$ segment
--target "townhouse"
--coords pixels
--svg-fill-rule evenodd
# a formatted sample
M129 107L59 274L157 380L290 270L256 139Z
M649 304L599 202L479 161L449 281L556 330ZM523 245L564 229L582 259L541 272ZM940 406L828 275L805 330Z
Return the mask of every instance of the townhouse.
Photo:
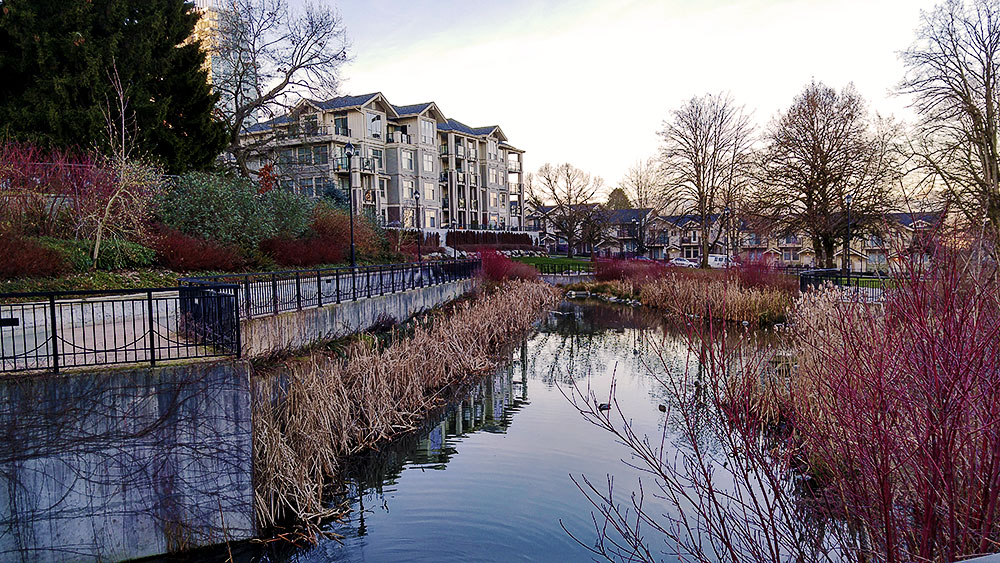
M513 146L499 126L471 127L447 117L434 102L400 106L392 104L378 92L356 96L343 96L325 100L301 99L287 114L249 127L242 137L244 143L258 147L258 156L248 164L258 172L265 169L276 177L280 186L312 198L328 197L346 202L349 196L356 211L371 216L386 225L406 228L524 230L523 151Z
M591 248L581 244L576 250L581 253L592 251L603 254L641 254L656 260L670 260L678 257L699 260L704 249L702 219L696 215L659 215L651 209L627 209L623 210L606 210L600 217L605 222L602 240ZM945 217L943 212L923 212L919 213L889 213L877 221L864 221L868 226L851 235L851 270L857 272L878 272L893 269L905 260L926 260L933 233L943 222ZM812 268L819 266L811 239L804 234L778 234L763 228L755 228L736 218L713 214L706 218L708 224L709 253L729 256L741 260L761 260L781 267ZM554 251L562 240L560 251L565 248L565 238L544 218L553 208L546 207L529 214L529 227L541 230L540 241ZM835 250L834 259L839 268L842 263L843 245L839 243Z

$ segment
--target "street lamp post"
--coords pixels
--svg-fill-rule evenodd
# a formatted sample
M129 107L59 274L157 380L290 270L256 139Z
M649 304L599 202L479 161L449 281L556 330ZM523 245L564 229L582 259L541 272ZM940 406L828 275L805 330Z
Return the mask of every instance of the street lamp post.
M847 212L846 216L847 220L845 243L845 261L844 263L846 271L848 286L850 285L851 263L850 249L851 229L851 213L852 195L847 193L845 200L847 208Z
M348 159L349 181L349 193L348 191L349 207L350 235L350 263L352 270L356 268L355 241L354 238L354 212L353 208L354 188L354 181L353 158L356 153L355 146L349 142L345 147L345 154Z
M631 221L633 228L633 235L636 241L635 245L635 253L636 255L640 254L640 250L641 246L640 247L639 237L638 220L634 218Z
M421 249L421 243L422 235L420 217L420 209L419 205L420 199L420 195L419 188L414 188L414 197L416 204L416 216L417 238L417 243L418 263L422 262Z

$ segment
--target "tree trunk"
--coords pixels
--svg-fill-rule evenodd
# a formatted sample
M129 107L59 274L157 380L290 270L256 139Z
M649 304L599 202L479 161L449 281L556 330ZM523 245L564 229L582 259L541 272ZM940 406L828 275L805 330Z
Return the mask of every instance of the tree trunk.
M568 237L567 238L567 252L566 254L567 258L571 258L575 255L573 253L574 251L574 241Z
M827 236L821 237L824 260L824 268L836 268L834 257L835 243L834 238Z
M702 225L701 232L701 248L702 250L700 260L700 268L709 268L709 262L708 260L710 248L708 233L708 230Z

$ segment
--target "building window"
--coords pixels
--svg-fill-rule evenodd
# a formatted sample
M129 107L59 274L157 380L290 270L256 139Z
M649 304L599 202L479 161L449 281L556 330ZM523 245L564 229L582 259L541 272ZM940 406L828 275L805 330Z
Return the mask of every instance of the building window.
M369 112L367 115L367 128L368 136L377 139L382 139L382 116L378 114Z
M436 213L432 210L425 210L425 218L424 227L432 228L436 228Z
M335 130L335 134L343 136L350 136L350 131L348 127L348 118L344 114L339 116L335 116L334 121Z
M797 251L791 250L785 250L783 253L783 261L788 262L798 261L799 255Z
M497 198L497 194L495 192L491 192L489 195L489 204L491 208L493 208L497 207L498 202Z
M291 165L295 163L295 152L291 149L285 149L280 151L279 156L279 164L284 165Z
M380 149L374 149L374 148L370 150L370 154L375 164L376 169L379 170L383 169L383 151Z
M414 168L414 151L410 150L403 150L402 155L403 169L412 171Z
M434 161L435 159L433 154L426 151L423 155L423 171L425 172L434 173Z
M297 151L297 163L300 165L312 165L312 151L310 147L299 147Z
M497 170L493 168L489 168L489 183L492 184L496 184L498 180Z
M688 236L690 241L694 243L698 242L698 232L697 230L693 230L688 232Z
M684 248L684 257L688 259L698 259L700 255L700 249L696 247Z
M421 142L424 144L434 144L434 140L436 129L436 122L425 120L420 120L421 136Z
M430 201L435 199L434 188L434 182L424 182L424 192L423 196L426 201Z
M313 148L313 160L314 164L319 165L324 165L328 164L329 160L329 147L326 145L320 145Z
M401 196L405 198L412 198L414 191L414 181L410 180L403 180L403 187Z
M488 159L493 160L497 160L498 156L497 152L498 150L497 142L491 139L488 143Z

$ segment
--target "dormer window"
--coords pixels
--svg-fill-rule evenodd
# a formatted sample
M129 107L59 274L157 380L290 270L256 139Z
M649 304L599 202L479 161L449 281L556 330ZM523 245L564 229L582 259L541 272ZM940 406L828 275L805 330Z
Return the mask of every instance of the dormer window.
M380 114L368 112L367 115L367 128L368 136L375 139L381 139L382 137L383 126L382 117Z

